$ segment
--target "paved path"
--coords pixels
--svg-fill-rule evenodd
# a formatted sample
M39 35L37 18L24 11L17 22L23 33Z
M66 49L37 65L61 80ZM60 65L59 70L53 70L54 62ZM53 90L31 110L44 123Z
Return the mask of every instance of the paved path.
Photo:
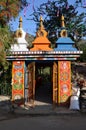
M12 117L13 116L22 115L37 116L43 116L56 115L54 116L59 115L71 115L69 114L76 115L81 113L78 111L69 110L69 108L63 107L59 107L53 108L52 104L51 104L40 102L35 101L36 105L35 107L29 107L28 104L26 106L22 105L18 107L15 108L15 113L12 113L10 110L9 101L9 97L4 96L0 96L0 120L5 120Z

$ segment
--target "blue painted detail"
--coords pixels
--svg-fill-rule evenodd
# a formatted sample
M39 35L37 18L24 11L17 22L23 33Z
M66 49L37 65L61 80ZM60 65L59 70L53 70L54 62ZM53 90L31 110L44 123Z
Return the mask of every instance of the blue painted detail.
M53 49L56 51L79 51L71 45L66 45L68 44L64 45L58 45L57 48Z
M74 41L73 41L68 37L60 37L56 42L56 48L53 50L58 51L78 51L74 46L73 48Z
M64 44L63 43L67 44L65 43L72 44L70 43L74 44L74 40L73 42L69 37L60 37L56 42L56 44L60 43Z

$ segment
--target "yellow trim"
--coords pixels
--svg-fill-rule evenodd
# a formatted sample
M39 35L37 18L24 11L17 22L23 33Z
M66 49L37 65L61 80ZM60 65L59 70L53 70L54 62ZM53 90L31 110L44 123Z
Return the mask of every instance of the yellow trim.
M72 77L71 72L71 61L69 61L70 63L70 97L72 93L72 89L71 82L72 84L71 79L71 75Z
M24 97L24 81L25 83L24 79L24 75L25 63L26 62L22 61L23 63L23 99Z
M12 63L12 102L13 100L13 83L14 85L13 81L14 75L13 71L14 67L14 60Z
M58 105L60 102L60 61L58 61Z

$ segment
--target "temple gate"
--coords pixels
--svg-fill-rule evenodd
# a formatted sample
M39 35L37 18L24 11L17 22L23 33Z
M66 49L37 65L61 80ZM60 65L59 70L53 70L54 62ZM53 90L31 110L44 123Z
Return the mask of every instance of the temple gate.
M27 102L31 105L35 105L34 101L35 101L36 80L35 76L36 70L36 63L48 64L52 63L52 74L51 72L52 80L52 104L57 105L67 105L67 102L68 104L71 93L71 61L77 60L77 59L82 53L82 51L78 51L77 49L73 47L74 42L67 36L67 31L65 28L64 22L64 18L62 15L62 29L60 35L61 35L56 42L56 48L54 49L53 50L50 46L51 42L48 40L47 36L48 34L45 29L43 25L43 21L41 16L40 19L40 26L36 34L36 37L33 42L32 41L33 47L29 50L27 47L27 43L25 40L25 33L22 28L22 18L20 18L19 23L19 28L16 32L16 37L18 44L14 44L9 52L9 55L6 57L8 61L12 61L13 66L12 71L12 99L15 103L15 100L18 100L17 103L21 103L20 100L25 99L23 100L24 102L23 103Z

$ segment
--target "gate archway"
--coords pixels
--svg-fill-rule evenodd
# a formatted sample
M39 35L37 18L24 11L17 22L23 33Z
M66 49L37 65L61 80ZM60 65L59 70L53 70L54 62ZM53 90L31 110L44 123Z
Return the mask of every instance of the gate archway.
M21 29L22 35L23 37L16 39L19 41L19 45L15 45L12 47L10 47L14 50L10 51L9 50L9 55L6 56L6 57L8 61L12 61L13 65L12 72L12 99L13 101L18 100L19 102L17 103L19 103L23 102L20 100L25 99L26 99L25 94L26 92L27 94L27 100L30 104L34 105L34 101L36 98L35 94L36 90L36 73L38 62L41 67L40 71L43 71L43 65L48 66L44 63L48 62L47 63L49 67L51 63L52 73L50 74L52 78L52 85L51 83L52 89L52 103L55 105L63 105L67 104L71 94L71 61L76 60L82 53L82 51L78 51L77 49L73 47L74 42L67 36L67 30L65 29L64 18L62 15L62 26L61 35L56 42L56 48L54 49L50 48L50 46L51 42L48 40L47 36L48 34L45 29L43 25L43 21L41 17L40 20L40 26L36 34L36 37L33 42L32 41L33 46L29 51L26 46L26 42L24 38L25 34L25 32L23 36L23 32ZM19 30L17 30L17 33L20 33ZM41 65L41 60L43 64Z

